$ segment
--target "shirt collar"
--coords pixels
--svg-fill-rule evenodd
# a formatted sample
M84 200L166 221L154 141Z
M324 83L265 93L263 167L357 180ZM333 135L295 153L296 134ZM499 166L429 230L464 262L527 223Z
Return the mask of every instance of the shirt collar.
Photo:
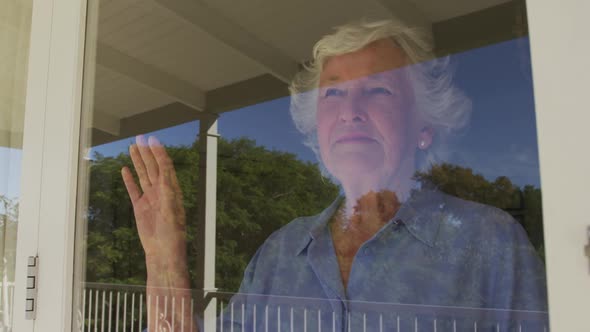
M445 195L438 191L430 189L413 189L409 199L403 204L392 220L393 222L403 224L412 236L430 247L434 247L439 230L440 224L435 218L436 214L443 212L446 206L445 200ZM307 234L296 247L295 255L299 255L308 247L312 240L317 239L321 233L326 230L327 225L330 219L336 212L344 198L343 196L338 196L324 211L312 218L309 223ZM384 227L384 229L391 225L391 222Z
M337 210L340 206L344 198L343 196L339 196L324 210L319 214L314 217L312 217L309 223L306 234L301 241L296 247L296 255L300 254L307 248L311 241L318 238L322 231L324 231L331 217L335 214Z

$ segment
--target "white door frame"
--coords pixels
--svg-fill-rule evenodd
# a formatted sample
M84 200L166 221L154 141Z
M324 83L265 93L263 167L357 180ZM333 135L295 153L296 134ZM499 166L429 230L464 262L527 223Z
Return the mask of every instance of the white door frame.
M71 327L72 308L75 205L80 127L80 113L86 5L86 0L34 0L33 4L23 149L21 190L17 245L17 252L13 331L69 331ZM26 257L39 255L39 270L36 320L25 320Z
M590 69L590 24L587 16L590 9L590 2L586 0L528 0L527 7L531 45L532 65L541 172L544 226L548 283L550 323L552 331L588 331L590 327L590 261L584 256L583 249L587 242L586 227L590 225L588 209L590 197L590 149L588 145L590 114L588 105Z
M14 331L70 331L72 322L74 240L77 176L79 149L84 39L87 0L34 0L33 9L23 150L22 177L17 251ZM590 277L587 260L581 252L586 241L585 228L590 222L586 208L590 179L585 172L590 171L590 158L586 153L586 138L590 116L585 102L590 71L590 41L586 33L590 28L585 16L590 10L590 2L583 0L528 0L527 7L530 33L543 197L543 208L549 289L550 318L552 331L574 331L590 327ZM24 320L26 267L26 257L36 255L40 256L37 320Z

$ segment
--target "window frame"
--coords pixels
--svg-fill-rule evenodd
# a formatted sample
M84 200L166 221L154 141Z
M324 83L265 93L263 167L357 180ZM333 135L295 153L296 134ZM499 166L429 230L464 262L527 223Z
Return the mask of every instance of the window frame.
M82 80L87 30L87 0L47 0L34 2L33 8L23 150L20 214L18 227L14 331L38 331L45 330L66 331L71 329L73 316L75 220L76 216L82 101ZM584 189L590 187L590 178L582 172L590 168L590 157L583 155L584 125L590 122L590 115L575 105L584 105L584 77L590 77L590 67L577 66L590 56L590 43L578 43L588 37L583 33L590 30L590 24L586 17L590 4L581 0L560 1L536 0L527 2L538 135L543 193L543 207L551 329L555 331L569 330L590 325L585 309L590 307L590 288L588 262L583 253L583 247L587 242L585 230L588 223L584 210ZM40 254L37 314L36 320L24 320L26 268L26 258ZM565 173L563 161L571 161L571 146L581 151Z
M40 331L44 330L67 331L71 329L72 311L74 236L77 174L79 150L81 97L84 47L86 26L86 1L72 0L46 0L33 2L23 144L20 210L18 226L16 271L13 330L20 331ZM27 257L39 255L37 287L36 320L26 320L24 315L26 292Z

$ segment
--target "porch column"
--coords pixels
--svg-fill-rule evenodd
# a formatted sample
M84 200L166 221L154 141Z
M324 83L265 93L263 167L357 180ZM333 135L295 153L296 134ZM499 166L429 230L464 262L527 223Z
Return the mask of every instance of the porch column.
M217 177L217 146L218 142L217 123L217 115L208 114L200 118L199 143L199 164L198 199L199 212L197 230L196 243L198 248L196 285L198 292L203 291L197 298L197 311L204 321L204 328L205 332L216 330L216 298L206 303L205 298L208 292L215 291L215 262L216 240L216 199Z

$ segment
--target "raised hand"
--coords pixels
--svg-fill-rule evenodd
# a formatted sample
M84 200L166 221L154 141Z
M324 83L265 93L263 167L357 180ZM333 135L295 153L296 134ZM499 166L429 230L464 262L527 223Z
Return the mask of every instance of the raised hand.
M133 206L137 226L141 242L145 252L147 261L162 264L179 257L184 258L186 254L186 218L183 203L182 193L176 176L173 164L165 149L159 141L153 136L146 142L144 136L137 136L135 144L130 146L130 155L139 179L141 190L135 182L130 170L126 167L121 170L124 182Z
M162 299L168 299L177 303L185 302L190 303L190 286L186 256L186 219L182 195L173 164L164 147L154 136L150 137L146 143L144 136L137 136L135 144L130 146L130 155L139 179L139 187L136 183L130 170L125 166L122 170L122 176L128 193L132 203L138 231L141 242L145 252L147 272L147 295L152 301L148 315L149 323L149 331L156 331L161 326L178 326L180 331L181 325L191 322L189 312L176 311L174 317L164 315L167 306ZM186 331L195 331L196 327L187 325ZM158 312L160 317L155 317Z

